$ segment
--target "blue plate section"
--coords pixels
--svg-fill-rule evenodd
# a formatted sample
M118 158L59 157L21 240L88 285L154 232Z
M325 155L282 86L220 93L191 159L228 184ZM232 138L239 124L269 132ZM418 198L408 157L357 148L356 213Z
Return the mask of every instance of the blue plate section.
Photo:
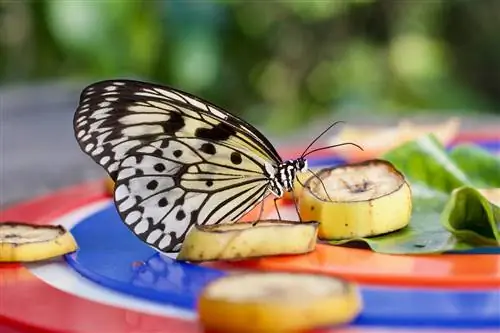
M154 250L136 238L122 223L113 205L108 207L88 217L75 226L71 231L79 245L79 250L75 253L66 256L67 263L82 275L108 288L131 295L187 309L194 310L198 294L208 282L225 274L224 271L179 262L160 255ZM353 325L358 326L426 327L469 328L494 328L500 326L500 290L480 291L462 291L398 288L378 288L361 286L361 292L364 303L364 309Z
M317 168L320 167L326 167L326 166L330 167L345 164L346 160L336 157L327 156L325 157L317 157L309 159L308 158L308 163L309 167Z
M500 141L492 140L477 140L479 141L475 141L473 144L480 146L485 149L495 154L498 153L500 153Z

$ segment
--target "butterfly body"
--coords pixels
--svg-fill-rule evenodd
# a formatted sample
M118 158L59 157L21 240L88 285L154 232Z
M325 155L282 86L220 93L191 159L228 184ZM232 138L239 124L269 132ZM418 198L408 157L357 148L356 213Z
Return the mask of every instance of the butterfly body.
M281 198L285 192L289 192L293 190L293 182L295 178L297 173L307 171L307 160L303 158L297 158L299 159L288 160L278 165L274 174L270 172L266 174L269 178L269 189L277 198Z
M115 183L114 202L121 219L134 234L147 244L162 252L173 252L178 251L188 231L196 224L212 224L236 222L270 195L281 197L287 191L291 191L296 174L307 170L307 161L302 157L284 162L273 146L256 128L225 110L188 93L172 88L156 84L130 80L108 80L94 83L83 89L75 114L73 123L75 136L80 148L105 170Z

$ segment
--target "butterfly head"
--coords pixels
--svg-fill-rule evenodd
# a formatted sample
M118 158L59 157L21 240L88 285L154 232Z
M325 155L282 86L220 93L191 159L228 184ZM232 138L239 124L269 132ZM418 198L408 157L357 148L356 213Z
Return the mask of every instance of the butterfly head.
M308 166L307 161L305 158L301 157L293 161L295 165L295 169L299 172L305 172L308 170Z

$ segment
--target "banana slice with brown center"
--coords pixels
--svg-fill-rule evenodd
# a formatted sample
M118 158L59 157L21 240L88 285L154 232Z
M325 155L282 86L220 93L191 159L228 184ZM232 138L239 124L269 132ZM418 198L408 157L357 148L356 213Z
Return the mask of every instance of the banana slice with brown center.
M362 307L362 303L356 286L338 278L327 276L302 273L288 273L284 272L262 273L251 273L233 274L214 281L205 288L200 298L198 307L200 320L204 327L221 332L295 332L322 326L343 324L351 321L358 315Z
M403 175L389 161L379 160L370 160L365 162L324 169L319 172L317 177L311 177L305 185L307 190L302 191L299 201L299 211L304 219L310 219L320 221L318 238L333 240L361 237L373 236L390 232L403 228L409 223L412 209L411 190Z
M0 225L0 262L26 262L42 260L51 258L75 251L78 248L76 242L70 233L62 226L48 225L37 225L19 222L2 222Z

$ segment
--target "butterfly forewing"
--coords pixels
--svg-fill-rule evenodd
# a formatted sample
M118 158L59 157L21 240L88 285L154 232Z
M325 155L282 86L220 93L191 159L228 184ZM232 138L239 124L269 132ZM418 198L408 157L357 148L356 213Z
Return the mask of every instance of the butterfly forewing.
M186 234L194 224L213 224L237 220L254 207L268 194L268 168L282 162L274 148L261 133L244 121L213 105L194 96L171 88L129 80L97 82L83 90L74 120L75 135L82 150L104 168L116 183L115 202L117 209L126 225L142 240L160 250L167 252L178 250Z
M274 163L280 163L281 159L274 149L257 130L242 120L208 103L177 91L146 84L140 82L123 80L124 81L106 81L97 83L85 89L81 94L80 103L74 118L75 135L82 149L99 164L106 169L113 179L120 160L136 147L148 142L158 135L192 138L200 138L216 141L225 141L238 148L250 152Z
M265 150L267 155L276 160L281 162L281 158L269 140L251 125L242 119L234 116L230 113L215 105L207 101L188 93L172 88L168 88L153 84L147 84L132 81L122 80L121 83L134 83L137 85L141 85L147 89L147 90L138 94L152 94L149 96L161 95L168 100L173 101L177 101L188 104L201 111L206 111L220 120L224 120L228 124L234 126L247 136L258 142L261 149Z

